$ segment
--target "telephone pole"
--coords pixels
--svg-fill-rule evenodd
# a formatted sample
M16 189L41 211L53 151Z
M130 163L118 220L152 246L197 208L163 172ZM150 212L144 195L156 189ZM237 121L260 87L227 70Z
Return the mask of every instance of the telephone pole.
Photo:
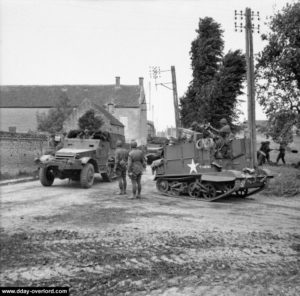
M181 126L179 113L178 100L177 86L176 77L175 66L171 66L171 70L160 70L160 67L150 67L150 77L155 79L155 86L160 85L173 91L173 100L175 117L176 133L176 135L177 139L180 135L180 129L179 129ZM173 82L157 83L156 84L156 79L161 77L161 73L164 72L168 72L171 71L172 81ZM172 84L172 87L167 86L168 84Z
M250 136L250 140L251 146L250 145L251 161L251 165L253 168L257 167L257 159L256 150L257 152L256 143L256 131L255 96L254 69L253 48L253 38L252 34L255 29L259 32L259 25L256 27L252 24L253 17L257 16L259 21L259 13L255 14L250 8L246 8L244 15L241 10L240 14L235 11L235 20L239 15L242 21L245 15L245 27L244 27L242 23L239 26L235 21L235 30L245 28L245 32L246 44L246 54L247 76L247 100L248 122L248 128Z
M181 127L180 124L179 112L178 103L178 99L177 86L176 77L175 66L171 66L172 80L173 95L173 99L175 115L176 134L177 139L180 135L179 128Z

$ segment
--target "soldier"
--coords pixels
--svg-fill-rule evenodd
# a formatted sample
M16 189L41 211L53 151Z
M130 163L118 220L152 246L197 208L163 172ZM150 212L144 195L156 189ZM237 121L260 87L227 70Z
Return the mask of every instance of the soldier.
M55 150L56 145L55 138L55 134L51 134L48 144L49 148Z
M48 146L46 152L45 150L45 154L54 155L56 151L56 145L55 138L55 134L51 134L48 142Z
M220 135L224 140L228 140L232 135L230 126L225 118L222 118L220 121L221 129L216 129L209 125L209 128L214 132Z
M128 156L128 150L124 148L123 149L123 145L122 141L118 140L116 144L117 148L115 152L115 162L114 171L117 176L117 177L119 184L120 191L119 195L125 195L127 186L126 175Z
M258 165L262 165L266 163L266 160L269 164L270 162L270 153L271 149L270 148L270 141L263 141L265 142L261 142L261 145L259 151L257 153Z
M279 153L277 157L276 163L277 165L280 159L281 159L284 165L285 163L285 158L284 160L286 148L286 143L282 142L280 142L279 151Z
M128 174L131 179L132 183L132 192L133 194L132 199L137 198L141 198L141 190L142 188L141 183L141 179L143 171L146 167L146 162L144 157L144 153L141 150L137 149L137 145L136 141L132 141L131 144L132 149L129 154L128 161Z
M208 127L210 129L214 132L220 136L217 137L216 146L216 157L219 158L230 158L231 156L230 146L229 144L232 139L233 139L233 135L231 131L231 129L226 119L222 118L220 121L221 129L217 129L213 128L210 124Z
M88 129L86 128L83 133L83 139L89 139L90 137L90 133Z

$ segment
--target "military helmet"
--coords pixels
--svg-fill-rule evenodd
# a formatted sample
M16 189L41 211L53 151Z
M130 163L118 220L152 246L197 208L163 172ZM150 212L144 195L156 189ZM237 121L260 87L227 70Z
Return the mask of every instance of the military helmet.
M133 140L132 142L131 140L131 148L137 148L137 142Z
M122 143L123 144L121 140L117 140L116 145L118 147L122 147Z
M220 124L228 124L227 119L226 118L222 118L220 121Z

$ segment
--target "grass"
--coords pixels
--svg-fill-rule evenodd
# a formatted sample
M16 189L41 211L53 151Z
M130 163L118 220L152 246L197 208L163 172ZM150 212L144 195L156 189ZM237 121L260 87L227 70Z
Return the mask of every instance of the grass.
M291 165L300 162L300 136L294 136L294 141L288 147L285 155L286 165L282 165L281 160L278 166L267 166L267 168L274 175L274 179L271 179L269 186L266 190L263 191L263 194L277 196L285 197L289 197L294 196L300 194L300 169L295 168ZM262 141L270 141L270 149L278 149L280 145L272 141L272 139L267 139L263 134L257 134L257 150L259 150ZM270 154L270 158L271 162L276 162L279 151L273 150ZM294 149L298 150L298 153L291 153L290 150Z
M264 190L263 194L267 195L271 195L283 197L291 197L300 194L300 169L293 168L292 166L271 166L267 168L274 174L274 179L271 179L270 183L267 189Z

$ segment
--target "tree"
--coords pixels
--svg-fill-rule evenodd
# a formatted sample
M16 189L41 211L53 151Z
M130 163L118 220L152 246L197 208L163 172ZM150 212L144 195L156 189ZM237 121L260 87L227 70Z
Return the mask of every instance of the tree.
M87 111L79 118L78 122L79 128L83 130L87 129L90 131L98 131L100 128L104 123L103 119L97 116L95 116L95 111L92 109L91 109Z
M212 18L207 17L199 20L199 25L196 31L198 34L196 39L192 42L190 54L192 62L191 62L193 74L193 78L184 96L180 99L181 109L181 119L184 126L189 127L193 121L202 122L209 122L215 126L219 126L219 120L224 117L231 123L237 119L238 115L238 111L237 107L238 103L237 96L241 94L242 84L245 78L246 69L245 59L244 55L238 50L229 52L223 57L224 42L222 38L223 31L221 29L219 24L215 22Z
M257 98L266 113L269 122L268 127L268 134L277 142L283 139L287 142L292 142L291 132L292 126L300 123L300 28L300 1L293 4L288 4L279 12L272 17L269 24L270 32L266 35L262 35L262 39L268 42L262 51L258 54L256 69L256 76Z
M52 133L61 132L63 129L63 124L72 111L72 107L69 99L66 93L62 92L60 96L58 98L55 104L54 108L49 110L48 113L37 113L36 116L38 125L37 129L39 130L37 131L42 131Z

